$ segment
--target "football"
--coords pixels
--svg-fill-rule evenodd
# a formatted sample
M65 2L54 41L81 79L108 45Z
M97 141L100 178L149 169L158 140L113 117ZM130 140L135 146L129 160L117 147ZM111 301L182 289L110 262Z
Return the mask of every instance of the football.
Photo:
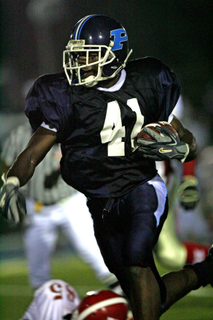
M159 126L167 128L167 129L178 137L178 134L176 130L175 130L171 124L165 121L158 121L160 122L155 122L148 124L139 132L137 136L137 139L142 139L149 140L153 141L154 139L147 133L144 130L145 127L148 128L149 128L155 132L162 135L163 134L156 130L156 126Z

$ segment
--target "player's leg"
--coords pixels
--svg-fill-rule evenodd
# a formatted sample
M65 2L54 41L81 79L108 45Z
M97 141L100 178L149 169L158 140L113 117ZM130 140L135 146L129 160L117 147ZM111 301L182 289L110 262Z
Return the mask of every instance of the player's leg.
M167 184L168 200L169 206L169 210L167 218L160 233L158 241L154 249L154 252L157 259L162 265L173 270L177 270L183 267L186 262L187 256L187 251L186 247L182 244L177 235L176 229L175 214L175 210L177 202L177 192L179 185L179 180L177 174L171 167L168 162L167 167L170 168L167 173L165 177L163 173L164 180ZM166 163L162 162L157 162L158 171L162 174L165 170Z
M23 238L24 242L24 248L27 260L29 276L29 281L32 287L36 289L42 285L42 284L51 279L50 260L52 252L54 249L57 238L57 231L55 226L51 217L51 211L48 209L52 206L36 208L34 200L30 201L27 201L28 215L28 219ZM35 212L39 210L41 212Z
M149 319L149 320L153 319L154 320L159 319L161 312L161 307L160 309L161 301L161 295L160 288L156 279L150 267L146 267L142 268L142 267L137 266L135 267L130 267L126 270L129 277L131 284L131 288L130 293L128 297L130 301L134 317L134 320Z
M151 183L145 184L138 187L128 194L120 199L116 200L112 207L112 210L101 215L103 208L97 200L94 204L90 200L88 204L93 216L96 236L109 270L115 273L123 289L130 301L135 320L148 319L159 319L161 308L161 304L165 299L165 287L155 267L152 252L154 246L157 240L159 232L167 213L166 202L166 191L165 184L158 176ZM157 193L154 184L159 185Z
M155 266L150 264L148 268L141 262L146 260L146 258L140 262L140 256L133 266L130 266L127 272L131 283L130 294L129 296L133 310L134 319L159 319L160 313L164 312L172 305L191 291L197 289L201 286L205 286L209 284L213 285L213 249L212 247L211 252L204 261L193 265L188 265L179 271L175 272L171 272L165 275L160 279ZM152 238L152 234L148 237L145 230L140 230L146 239ZM159 191L155 185L156 194L157 192L159 203L163 200L159 196ZM134 261L136 255L126 260ZM159 311L159 300L161 303L161 308ZM151 221L146 218L146 223ZM146 246L143 242L142 249ZM136 224L133 229L136 230L137 226ZM136 246L136 253L139 252ZM148 254L149 250L147 249L146 253ZM148 198L153 199L153 196ZM137 225L142 225L141 222ZM139 234L137 231L135 235ZM128 251L132 253L132 250Z
M198 281L196 274L192 269L181 269L183 270L172 272L171 272L163 276L162 279L164 281L166 288L166 302L165 307L163 311L164 312L172 305L180 299L184 297L186 295L192 290L196 288Z
M132 192L127 200L131 202L132 210L131 223L132 223L130 235L127 244L126 264L130 263L127 269L127 273L131 283L130 292L130 300L133 311L134 319L145 319L149 320L154 319L159 319L163 307L165 302L166 293L164 284L161 279L155 266L152 254L153 248L158 238L161 229L166 217L168 209L166 198L167 193L165 185L159 177L156 177L149 182L137 188ZM141 204L138 203L138 198L143 199Z
M181 243L177 236L175 228L174 214L172 210L170 208L168 215L161 232L157 243L154 250L155 256L160 263L165 267L173 270L177 270L183 267L187 260L187 248L183 245L185 244Z
M186 263L194 263L203 261L207 256L208 255L209 247L209 246L202 244L189 241L188 242L184 242L183 244L185 247L187 251L187 256Z
M205 287L206 285L211 284L213 287L213 245L209 251L208 255L204 261L196 263L191 265L187 265L179 271L169 273L164 275L162 279L166 287L167 297L164 312L172 305L191 291L197 289L201 286Z
M182 243L179 239L176 232L175 227L175 221L174 214L173 210L169 210L168 216L165 222L154 250L155 255L159 262L164 266L172 270L178 270L183 267L187 263L192 263L199 262L205 259L208 253L209 246L203 244L190 241Z
M101 253L107 266L111 273L116 274L116 276L122 286L123 291L127 296L129 288L129 281L123 264L122 249L124 241L124 237L122 233L120 233L118 229L121 226L120 219L116 220L116 212L114 208L113 199L89 199L87 203L93 218L95 236L97 240ZM117 221L111 224L110 219Z
M114 274L110 273L105 263L101 254L94 235L93 222L90 213L86 204L86 198L82 193L77 192L68 199L62 203L62 208L63 212L61 214L63 217L62 229L68 239L82 260L89 264L94 271L96 275L106 286L119 294L123 294L117 279Z

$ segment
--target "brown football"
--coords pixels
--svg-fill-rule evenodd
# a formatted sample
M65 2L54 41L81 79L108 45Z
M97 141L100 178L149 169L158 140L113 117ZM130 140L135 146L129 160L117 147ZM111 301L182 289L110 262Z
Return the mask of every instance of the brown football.
M177 132L170 123L169 123L165 121L160 121L158 122L154 122L146 125L145 127L147 127L151 129L157 133L160 134L160 132L156 130L156 126L159 126L167 128L169 131L173 133L178 137L178 133ZM150 140L154 140L153 138L142 129L138 134L137 137L137 139L141 139Z

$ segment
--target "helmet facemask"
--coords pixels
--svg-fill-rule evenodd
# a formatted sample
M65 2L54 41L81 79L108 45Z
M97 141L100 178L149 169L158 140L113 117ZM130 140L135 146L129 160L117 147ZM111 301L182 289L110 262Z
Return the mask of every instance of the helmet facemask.
M118 58L116 57L115 53L111 50L115 42L111 40L109 46L103 45L85 45L85 40L70 40L67 45L63 53L63 67L69 83L76 86L81 85L88 87L93 87L100 81L109 80L107 79L113 78L125 67L127 59L131 53L131 50L123 63L124 64L119 64ZM89 74L87 78L85 75L86 74L86 73L93 70L93 74ZM111 71L106 73L108 75L104 74L104 68ZM82 55L84 58L84 65L81 59ZM94 56L96 57L94 60Z

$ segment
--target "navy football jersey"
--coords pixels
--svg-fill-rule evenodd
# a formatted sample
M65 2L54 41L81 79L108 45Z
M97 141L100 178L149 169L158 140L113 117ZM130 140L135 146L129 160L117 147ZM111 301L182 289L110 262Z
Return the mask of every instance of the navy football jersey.
M180 87L176 77L172 71L158 59L148 57L130 61L125 68L126 74L125 82L119 90L113 92L101 91L96 87L88 88L81 86L70 86L64 73L45 75L37 79L29 93L26 100L26 114L34 130L44 122L57 129L57 137L62 149L61 171L63 179L70 185L89 197L117 197L125 194L139 184L149 180L156 174L155 162L146 159L139 153L135 144L135 138L143 126L149 123L162 120L167 121L179 97Z

